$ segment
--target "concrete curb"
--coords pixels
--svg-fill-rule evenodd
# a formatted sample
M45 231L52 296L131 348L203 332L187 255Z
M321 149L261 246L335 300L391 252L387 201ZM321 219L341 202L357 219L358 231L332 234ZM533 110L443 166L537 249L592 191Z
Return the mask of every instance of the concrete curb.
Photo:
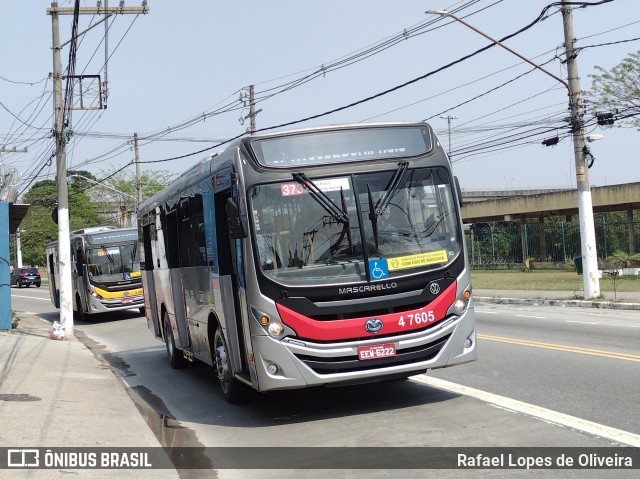
M634 303L619 302L603 301L571 300L549 299L532 299L512 298L490 297L480 297L474 296L474 301L480 303L505 304L518 304L533 305L554 306L577 307L595 309L633 310L640 310L640 303Z

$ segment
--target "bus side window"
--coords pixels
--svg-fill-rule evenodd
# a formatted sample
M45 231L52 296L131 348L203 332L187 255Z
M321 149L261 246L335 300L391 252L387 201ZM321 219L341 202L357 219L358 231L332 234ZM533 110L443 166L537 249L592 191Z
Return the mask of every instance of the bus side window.
M179 208L179 218L177 226L178 234L177 240L179 253L178 259L180 267L188 267L194 265L194 245L192 225L191 210L190 200L188 197L180 199Z
M178 221L176 208L165 213L163 220L164 232L164 240L166 244L166 255L169 268L175 268L180 267L179 258L179 244Z
M230 194L228 191L222 191L214 194L214 212L216 220L215 224L217 241L218 271L220 275L228 275L232 273L233 265L229 231L226 219L227 218L226 209L226 201Z
M203 198L201 194L197 194L191 198L192 224L193 235L194 263L195 266L206 266L207 255L204 219Z

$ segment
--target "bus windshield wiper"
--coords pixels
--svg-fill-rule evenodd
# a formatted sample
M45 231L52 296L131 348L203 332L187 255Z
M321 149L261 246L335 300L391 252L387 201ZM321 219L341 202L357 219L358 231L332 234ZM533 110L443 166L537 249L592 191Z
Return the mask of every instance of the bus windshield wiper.
M348 226L350 222L348 215L329 198L324 192L319 189L317 185L304 174L305 173L298 172L291 174L294 180L306 188L313 199L328 212L333 219ZM344 202L344 196L343 198L343 204Z
M346 212L347 210L343 189L340 188L341 203L342 208L335 204L333 200L329 197L310 179L303 172L296 172L291 175L294 180L306 188L313 199L336 221L344 225L343 231L340 236L339 244L344 237L345 233L348 241L350 250L353 251L353 245L350 227L350 221Z
M107 248L103 245L101 247L105 253L106 256L110 263L114 265L114 261L112 256L109 252Z
M403 177L408 167L408 162L400 162L398 168L386 186L383 194L376 204L373 214L373 220L377 221L377 219L386 209L394 196Z
M378 248L378 225L377 220L379 216L383 214L385 210L388 206L392 198L395 194L402 179L408 167L408 162L400 162L398 168L385 188L383 193L374 208L370 186L367 183L367 190L369 206L369 219L371 223L376 248Z
M379 246L378 235L378 228L377 217L374 206L370 186L371 185L367 184L367 189L369 208L369 219L371 223L375 244L376 250Z

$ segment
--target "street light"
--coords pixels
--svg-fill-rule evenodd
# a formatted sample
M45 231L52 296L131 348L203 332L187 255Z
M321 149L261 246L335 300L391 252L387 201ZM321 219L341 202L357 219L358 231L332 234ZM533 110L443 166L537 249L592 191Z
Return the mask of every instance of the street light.
M68 177L78 177L93 183L104 188L111 190L134 200L134 213L130 216L129 220L132 227L137 227L137 211L138 201L137 197L133 196L109 186L99 182L87 177L77 174L72 174Z
M585 154L585 138L579 99L580 89L573 45L574 39L572 21L566 0L562 0L563 6L563 18L567 66L569 82L555 75L483 32L479 30L450 12L443 10L428 10L424 13L449 17L478 33L564 85L568 90L570 108L576 170L576 182L580 228L583 271L583 283L585 300L600 296L595 232L591 194L588 176L587 158Z

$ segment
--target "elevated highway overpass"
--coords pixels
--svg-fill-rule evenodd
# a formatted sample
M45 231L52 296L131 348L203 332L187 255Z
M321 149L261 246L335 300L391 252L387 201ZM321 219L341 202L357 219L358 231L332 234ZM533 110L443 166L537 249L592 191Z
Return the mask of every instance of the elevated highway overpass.
M537 190L477 191L463 191L462 219L465 224L511 221L524 221L530 219L537 219L541 224L546 216L565 216L569 222L571 217L578 214L578 206L577 189L539 189ZM597 187L591 188L593 211L597 213L620 211L627 211L627 227L629 238L629 245L634 245L633 211L640 208L640 183L630 183L625 184ZM629 251L632 255L635 251Z

